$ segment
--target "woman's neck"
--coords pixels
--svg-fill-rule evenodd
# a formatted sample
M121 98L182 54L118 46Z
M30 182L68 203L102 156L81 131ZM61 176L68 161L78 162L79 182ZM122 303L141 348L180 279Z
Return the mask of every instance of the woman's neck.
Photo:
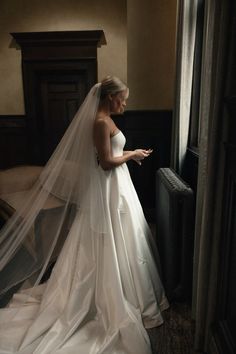
M98 107L98 112L100 115L109 116L110 118L111 113L110 106L109 102L106 100L102 101L101 101Z

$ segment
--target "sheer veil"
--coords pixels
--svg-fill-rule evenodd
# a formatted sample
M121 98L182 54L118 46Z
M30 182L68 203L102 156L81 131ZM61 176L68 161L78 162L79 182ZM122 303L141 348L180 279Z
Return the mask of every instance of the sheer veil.
M96 84L92 88L71 123L58 146L43 170L38 180L31 190L20 211L15 213L11 219L5 224L0 233L0 294L4 293L13 286L18 285L30 277L34 279L34 285L39 284L47 268L57 255L67 235L76 213L88 213L92 231L98 235L106 233L104 206L98 171L96 152L93 143L93 125L100 98L101 84Z

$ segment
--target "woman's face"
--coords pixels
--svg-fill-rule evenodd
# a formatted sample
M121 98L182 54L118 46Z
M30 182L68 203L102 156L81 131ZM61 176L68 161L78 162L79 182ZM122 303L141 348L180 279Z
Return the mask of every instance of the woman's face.
M110 100L110 105L111 113L116 114L121 114L124 112L126 105L126 101L128 97L129 93L129 89L122 91L116 94L110 96L111 102Z

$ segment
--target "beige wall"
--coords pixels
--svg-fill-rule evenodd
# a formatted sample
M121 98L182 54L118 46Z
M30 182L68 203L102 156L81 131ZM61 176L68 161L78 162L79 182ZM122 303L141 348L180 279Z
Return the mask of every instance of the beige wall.
M0 75L1 79L0 92L0 115L8 114L12 115L24 114L24 105L21 70L21 51L11 47L11 39L10 32L17 32L102 29L105 33L107 44L98 49L98 80L109 74L115 74L128 83L130 90L130 96L127 109L173 109L175 33L176 5L177 0L121 0L117 1L103 0L0 0Z
M172 109L173 107L175 64L175 44L176 22L176 12L177 0L150 0L146 1L140 0L128 0L127 5L127 30L128 52L128 81L130 88L129 109Z
M126 0L113 1L109 0L12 0L0 0L0 75L1 79L0 92L0 115L9 114L24 114L24 106L21 69L21 51L10 47L12 37L8 34L11 32L55 31L60 30L83 30L104 29L107 45L98 49L98 75L99 80L103 77L109 74L115 74L125 81L127 80L127 65L126 14Z

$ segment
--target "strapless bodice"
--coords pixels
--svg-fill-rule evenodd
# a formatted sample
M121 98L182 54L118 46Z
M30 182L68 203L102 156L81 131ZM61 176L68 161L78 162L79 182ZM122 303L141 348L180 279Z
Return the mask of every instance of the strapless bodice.
M126 141L125 137L121 131L118 132L118 133L111 137L111 141L112 153L114 157L121 156L123 155L123 149L125 145Z

